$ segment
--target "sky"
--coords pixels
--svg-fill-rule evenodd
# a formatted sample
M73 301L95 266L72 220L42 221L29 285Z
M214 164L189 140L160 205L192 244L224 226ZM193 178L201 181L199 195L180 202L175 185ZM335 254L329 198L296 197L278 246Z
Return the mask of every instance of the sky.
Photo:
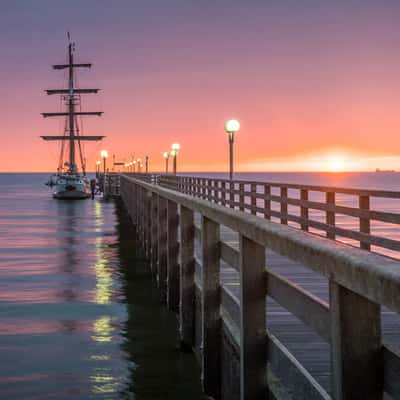
M46 95L43 90L64 86L65 73L52 70L50 65L66 61L67 30L76 43L76 61L95 63L91 71L79 71L78 82L80 87L100 87L100 96L86 95L82 108L92 111L104 111L103 117L86 117L83 133L108 136L102 143L92 143L85 148L88 168L93 170L101 149L105 149L119 161L127 162L134 158L150 156L150 170L162 170L164 166L162 154L175 142L179 142L178 171L226 171L228 167L228 139L223 128L226 119L237 118L242 128L235 138L235 168L239 171L302 171L400 169L400 28L400 2L395 0L330 1L310 0L68 0L0 0L0 46L2 53L0 68L2 94L0 98L1 128L0 171L52 171L57 167L58 144L41 141L40 135L59 135L64 123L58 119L42 119L40 112L60 111L60 99Z

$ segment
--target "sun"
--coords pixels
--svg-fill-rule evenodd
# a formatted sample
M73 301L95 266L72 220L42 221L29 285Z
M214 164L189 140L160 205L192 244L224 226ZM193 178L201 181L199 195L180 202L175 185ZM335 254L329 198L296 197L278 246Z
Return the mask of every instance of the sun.
M329 158L327 166L328 171L333 172L340 172L344 171L345 167L345 162L343 158L339 156L333 156Z

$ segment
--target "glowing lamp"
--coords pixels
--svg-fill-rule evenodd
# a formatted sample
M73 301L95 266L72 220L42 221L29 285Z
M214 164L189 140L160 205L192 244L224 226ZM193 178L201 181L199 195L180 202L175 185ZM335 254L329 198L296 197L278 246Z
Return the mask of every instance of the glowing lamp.
M175 155L180 149L180 144L178 143L173 143L171 146L172 151L175 151Z
M106 150L101 150L100 154L103 159L108 158L108 151Z
M240 129L240 125L239 121L234 119L229 119L231 120L226 121L224 125L225 132L230 133L235 133L239 131Z

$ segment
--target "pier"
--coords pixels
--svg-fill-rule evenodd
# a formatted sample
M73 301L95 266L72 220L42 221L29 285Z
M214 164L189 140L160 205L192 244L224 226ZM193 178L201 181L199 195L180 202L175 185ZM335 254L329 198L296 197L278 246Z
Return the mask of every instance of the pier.
M396 259L370 251L372 245L391 251L398 250L399 242L371 233L371 220L399 223L399 214L372 210L370 199L377 197L399 198L400 193L253 182L227 181L215 179L138 174L129 176L115 174L109 187L110 193L120 196L128 211L159 287L161 301L178 314L181 348L193 350L202 369L203 386L206 394L216 399L381 399L400 398L400 325L398 315L400 311L400 264ZM340 228L335 223L336 215L346 213L358 219L358 230ZM355 196L360 207L348 207L335 204L335 196L339 193ZM308 215L313 208L325 212L326 222L316 222ZM326 199L320 202L308 200L308 195L315 190L323 193ZM360 248L333 240L338 235L357 241ZM298 206L300 217L290 211L290 206ZM308 231L317 227L326 237ZM278 203L279 211L271 207L271 202ZM299 227L287 226L291 221L297 223ZM298 191L298 199L288 193ZM273 194L277 187L280 195Z

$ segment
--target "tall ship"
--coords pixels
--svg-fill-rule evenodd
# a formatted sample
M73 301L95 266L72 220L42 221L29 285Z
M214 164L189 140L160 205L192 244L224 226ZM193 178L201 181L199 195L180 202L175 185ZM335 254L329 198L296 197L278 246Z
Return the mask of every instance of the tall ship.
M61 141L61 147L57 172L50 177L47 183L53 190L53 197L59 199L80 199L89 198L91 194L90 181L86 175L86 161L83 152L83 141L101 141L105 136L91 136L83 135L81 127L78 118L85 116L100 116L104 113L100 111L82 111L81 104L81 95L86 94L97 94L100 89L87 89L77 88L75 84L76 80L76 71L81 68L92 68L92 63L75 63L74 59L75 43L71 42L69 32L68 34L68 48L67 52L68 62L65 64L58 64L52 66L54 70L68 70L68 75L66 88L62 89L49 89L44 91L49 95L60 95L61 101L65 106L65 110L62 112L41 113L44 118L53 117L61 117L65 118L64 130L63 135L57 136L40 136L46 141ZM79 154L80 168L80 172L77 163L77 153Z

